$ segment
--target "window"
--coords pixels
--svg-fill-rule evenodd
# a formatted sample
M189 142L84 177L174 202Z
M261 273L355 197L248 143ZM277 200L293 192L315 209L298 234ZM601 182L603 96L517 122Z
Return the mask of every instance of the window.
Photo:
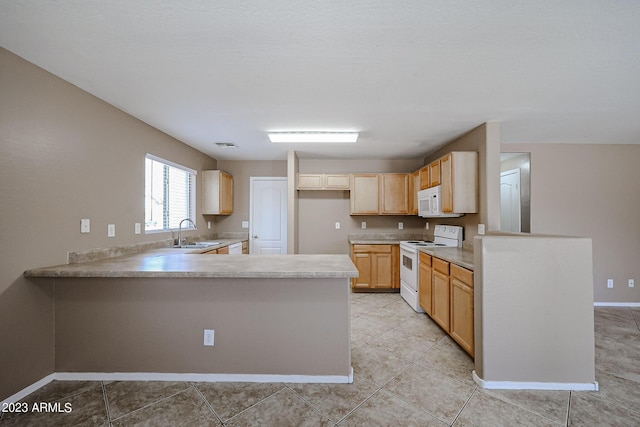
M186 218L195 219L195 181L196 171L152 155L147 153L145 167L145 232L166 231L178 229L180 222ZM191 224L185 222L184 229L193 228Z

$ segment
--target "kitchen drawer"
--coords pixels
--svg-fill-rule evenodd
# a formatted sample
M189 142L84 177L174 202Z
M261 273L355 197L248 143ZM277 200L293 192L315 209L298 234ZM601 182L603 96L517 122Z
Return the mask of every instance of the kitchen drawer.
M449 276L449 267L450 263L446 261L434 257L433 260L433 268L434 270L446 275Z
M353 244L353 252L356 253L364 252L371 253L392 253L392 245L374 245Z
M421 264L424 264L430 267L432 266L432 256L424 253L420 253L419 260Z
M450 275L452 277L473 288L473 271L460 267L455 264L451 264L450 269L451 270Z

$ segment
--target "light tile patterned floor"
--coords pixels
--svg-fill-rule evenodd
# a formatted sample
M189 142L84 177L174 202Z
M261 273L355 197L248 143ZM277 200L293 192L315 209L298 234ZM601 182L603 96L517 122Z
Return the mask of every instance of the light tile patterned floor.
M138 425L161 426L336 426L567 426L639 426L640 420L640 308L595 308L595 316L597 380L600 384L600 392L523 391L489 391L478 388L471 378L473 361L425 315L413 312L398 294L352 294L352 362L355 380L353 384L211 383L163 382L52 382L24 399L29 402L72 402L72 413L35 413L18 416L3 416L0 425L68 426L75 425L122 426Z

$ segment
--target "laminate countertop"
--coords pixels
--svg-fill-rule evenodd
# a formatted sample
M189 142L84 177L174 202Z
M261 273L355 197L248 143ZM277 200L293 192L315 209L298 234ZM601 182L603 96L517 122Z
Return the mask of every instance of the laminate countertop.
M422 247L417 250L450 262L474 271L474 254L473 249L453 247L448 247L444 248L440 247L434 248L435 247L425 248ZM349 244L353 244L372 245L397 244L407 240L424 240L422 236L395 235L392 233L387 234L374 234L368 235L364 234L349 236Z
M452 263L470 270L474 270L474 253L473 249L467 249L452 247L445 248L439 247L441 248L418 248L419 251Z
M90 277L113 278L123 277L186 278L315 278L358 277L359 273L348 255L230 255L224 254L216 255L202 254L203 249L175 248L164 248L138 254L115 257L92 261L26 270L24 277L46 277L53 278Z

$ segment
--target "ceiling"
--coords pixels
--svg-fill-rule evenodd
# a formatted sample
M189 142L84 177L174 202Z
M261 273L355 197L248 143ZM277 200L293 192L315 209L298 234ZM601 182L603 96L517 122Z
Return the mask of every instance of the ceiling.
M486 121L500 121L503 142L621 143L640 144L640 2L636 0L533 1L515 0L368 0L347 2L342 0L271 0L267 1L215 0L13 0L0 2L0 45L143 121L217 159L285 160L287 150L296 150L300 158L403 159L421 157ZM360 130L357 144L328 145L270 144L266 135L269 130ZM238 149L220 149L214 142L236 142Z

